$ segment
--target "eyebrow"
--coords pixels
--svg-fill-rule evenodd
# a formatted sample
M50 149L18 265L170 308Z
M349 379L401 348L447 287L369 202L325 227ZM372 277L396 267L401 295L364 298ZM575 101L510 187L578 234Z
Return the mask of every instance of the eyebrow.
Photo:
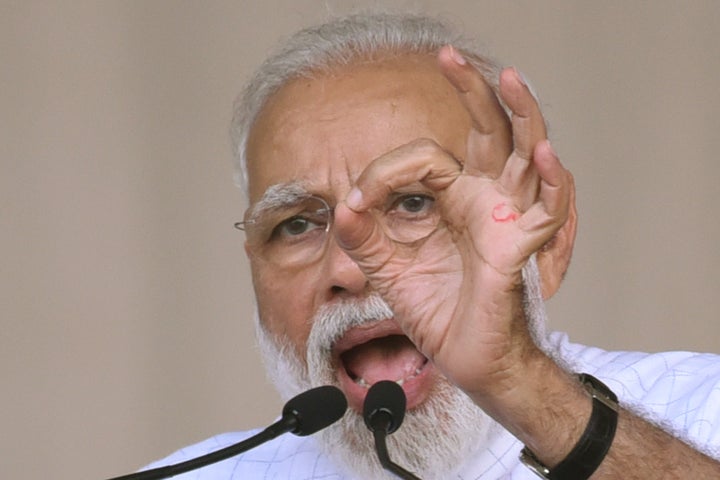
M298 181L281 183L270 186L264 193L260 199L250 208L250 218L256 218L265 212L276 209L294 205L310 196L310 192Z

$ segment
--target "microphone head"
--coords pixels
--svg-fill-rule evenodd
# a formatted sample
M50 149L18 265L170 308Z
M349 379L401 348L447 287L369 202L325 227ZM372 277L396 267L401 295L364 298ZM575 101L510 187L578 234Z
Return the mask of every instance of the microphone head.
M404 419L406 408L406 396L401 386L395 382L387 380L383 380L374 384L369 390L364 401L363 412L363 417L367 426L370 430L375 431L378 427L378 422L385 416L386 429L388 434L392 433L400 427Z
M347 400L341 390L333 386L327 385L308 390L290 399L285 405L282 412L283 419L294 419L294 429L290 431L299 436L310 435L329 426L343 417L347 407Z

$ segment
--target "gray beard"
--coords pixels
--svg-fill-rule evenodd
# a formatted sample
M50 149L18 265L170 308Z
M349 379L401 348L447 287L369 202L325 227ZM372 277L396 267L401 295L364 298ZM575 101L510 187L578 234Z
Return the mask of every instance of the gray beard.
M407 412L402 427L387 438L389 454L395 463L427 480L445 479L468 459L472 452L490 444L491 440L502 428L457 387L440 376L426 401L416 408ZM265 329L256 312L255 318L257 339L269 378L285 401L306 390L321 385L338 385L331 359L332 346L349 328L393 317L392 309L376 294L362 299L346 299L321 307L314 317L307 343L306 362L296 354L287 338L277 338ZM371 433L365 425L362 416L350 409L342 420L317 434L318 443L322 451L350 473L360 478L387 479L396 478L384 471L378 462ZM545 345L545 312L541 294L539 274L533 256L523 271L525 290L525 311L533 337L542 349Z

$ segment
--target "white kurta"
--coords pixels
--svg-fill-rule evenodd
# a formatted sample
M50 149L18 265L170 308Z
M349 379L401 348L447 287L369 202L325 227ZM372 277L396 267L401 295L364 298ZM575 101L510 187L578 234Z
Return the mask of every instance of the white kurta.
M649 418L714 457L720 458L720 356L685 352L669 352L652 354L633 352L609 352L596 348L570 343L563 333L550 334L546 348L562 358L574 371L590 373L602 381L618 395L621 405ZM329 457L320 452L313 437L302 437L286 434L251 451L204 468L174 478L182 480L320 480L362 480L347 473ZM457 471L446 478L460 480L489 479L537 480L536 476L518 461L518 456L523 445L503 429L490 443L482 446ZM182 462L239 442L257 431L220 435L181 450L148 468ZM422 472L414 472L418 477L423 478Z

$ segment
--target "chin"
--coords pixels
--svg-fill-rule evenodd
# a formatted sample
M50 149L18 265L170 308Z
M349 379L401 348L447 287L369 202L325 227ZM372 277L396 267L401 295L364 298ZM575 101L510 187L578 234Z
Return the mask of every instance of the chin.
M497 424L472 402L465 394L442 377L438 376L425 400L407 412L402 426L387 439L388 451L394 462L425 480L452 478L452 473L462 468L463 462L479 449L488 444ZM318 439L322 450L350 473L360 478L396 478L385 473L377 459L372 434L365 425L361 414L350 410L340 422L319 433Z

